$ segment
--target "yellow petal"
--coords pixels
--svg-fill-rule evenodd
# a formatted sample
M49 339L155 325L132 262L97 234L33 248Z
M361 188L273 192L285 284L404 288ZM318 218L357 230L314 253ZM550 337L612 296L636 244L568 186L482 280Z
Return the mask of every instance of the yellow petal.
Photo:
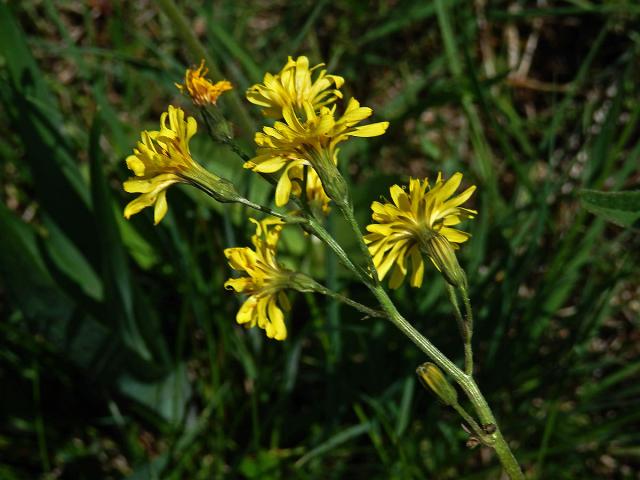
M286 163L287 161L284 157L276 156L256 164L253 170L260 173L272 173L276 172L282 168Z
M400 287L404 281L406 274L401 270L397 264L394 267L389 283L389 289L396 289Z
M377 269L380 280L383 280L386 275L391 267L397 259L399 253L404 246L404 242L396 242L392 249L387 253L385 254L384 259L380 265Z
M252 290L253 286L253 280L249 277L241 277L237 278L231 278L226 281L223 287L228 290L234 290L235 292L242 293Z
M138 213L143 209L152 205L153 205L156 199L156 195L147 193L141 195L126 205L124 212L124 216L127 220L133 215Z
M274 297L271 297L268 306L268 311L269 317L272 327L272 338L279 340L283 340L287 337L287 332L286 327L284 321L284 316L282 312L277 305Z
M448 198L456 191L460 184L462 179L462 175L460 172L456 172L450 179L445 182L440 191L439 194L443 200Z
M123 182L123 188L126 192L131 193L147 193L151 191L156 187L152 179L137 179L134 177Z
M421 287L423 281L424 271L424 261L417 245L412 247L409 253L411 259L412 271L410 282L410 286L417 288Z
M389 122L385 121L362 126L356 127L348 134L356 137L372 137L381 135L385 133L389 125Z
M361 121L367 118L372 115L373 111L370 107L363 107L355 106L355 104L359 105L357 101L356 101L352 108L347 108L344 114L340 119L341 123L352 125Z
M268 297L261 296L257 301L256 313L257 317L257 323L259 327L265 329L268 337L272 338L271 329L267 327L270 326L267 311Z
M476 189L476 186L471 186L464 191L460 194L449 200L443 205L443 208L447 208L456 207L464 203L469 199Z
M442 227L439 233L445 237L451 242L459 243L463 243L469 239L471 235L467 233L453 228L447 227Z
M256 296L250 296L242 305L237 313L236 320L238 324L250 323L251 326L254 326L256 322L255 315L257 300Z
M145 172L145 165L142 160L135 155L131 155L127 157L126 162L128 168L133 171L136 176L143 176Z
M197 130L197 122L195 118L193 117L189 117L187 118L186 127L186 142L188 143L191 138L196 134Z
M155 205L154 212L154 224L156 225L163 219L166 214L168 210L168 206L166 198L166 190L162 190L158 195Z
M403 189L398 185L393 185L390 189L390 194L394 202L399 209L405 211L409 211L411 207L408 197L404 189Z
M255 253L250 248L246 247L236 247L232 248L228 248L223 251L230 265L233 269L241 271L251 267L255 262Z
M275 200L276 206L282 207L288 203L291 192L291 182L288 176L288 168L281 175L276 187Z

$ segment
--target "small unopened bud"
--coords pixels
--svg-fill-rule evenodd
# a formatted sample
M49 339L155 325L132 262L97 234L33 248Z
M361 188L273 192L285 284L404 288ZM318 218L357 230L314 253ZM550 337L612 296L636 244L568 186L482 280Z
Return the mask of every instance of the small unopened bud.
M475 448L481 443L479 439L475 437L471 437L467 440L466 445L469 449L473 449Z
M466 284L466 277L458 262L452 243L447 238L440 234L436 234L423 242L423 249L427 255L432 261L436 267L442 274L447 282L456 287L464 287Z
M416 370L418 377L425 388L427 388L434 392L439 399L447 406L452 406L457 405L457 392L453 386L448 381L439 368L434 363L426 362L419 366Z

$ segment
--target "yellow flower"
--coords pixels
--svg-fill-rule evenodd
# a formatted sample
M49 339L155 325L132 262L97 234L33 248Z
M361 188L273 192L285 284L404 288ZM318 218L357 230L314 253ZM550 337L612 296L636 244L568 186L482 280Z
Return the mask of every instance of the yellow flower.
M215 105L219 96L223 93L232 89L232 84L226 80L219 81L214 84L206 78L208 70L205 66L204 60L202 60L198 68L190 68L186 70L184 84L175 84L180 91L189 95L195 104L199 106Z
M255 141L258 146L257 156L245 163L244 167L260 173L273 173L283 170L276 187L276 206L283 206L287 203L292 192L298 196L300 192L299 187L293 187L292 181L303 179L304 166L311 166L319 177L326 192L331 196L330 186L332 174L338 175L336 166L338 150L335 146L351 137L371 137L383 134L388 126L388 122L382 122L361 126L355 126L373 113L369 107L361 107L357 100L351 98L343 115L336 120L335 115L335 108L322 107L318 113L310 102L303 103L305 120L301 120L291 106L284 106L283 111L283 122L277 120L273 127L266 127L255 135Z
M225 284L225 288L249 295L237 313L236 319L239 324L246 324L250 327L258 326L266 331L267 337L282 340L286 338L287 330L284 321L284 315L282 310L290 311L290 305L284 290L290 286L290 278L293 273L281 267L276 260L276 247L283 224L281 220L271 217L260 222L250 219L256 226L256 232L252 239L254 250L248 247L238 248L227 248L224 252L232 268L238 271L245 272L247 276L229 279Z
M325 65L319 64L309 70L309 61L307 57L301 56L294 60L290 57L282 70L277 74L266 73L262 84L256 84L249 88L246 95L250 102L263 107L263 115L280 120L283 116L282 110L286 107L291 107L294 111L301 112L304 108L304 103L310 103L313 109L317 111L324 106L329 105L342 96L339 89L345 81L342 77L334 75L327 75L325 70L320 70L314 81L311 73Z
M451 258L446 253L467 240L471 235L452 227L457 225L464 219L474 217L477 211L460 207L472 194L476 187L472 186L460 194L452 197L462 181L462 173L457 173L445 182L439 172L435 185L431 188L427 179L422 180L410 178L408 193L398 185L391 186L390 193L393 203L372 202L373 223L367 226L368 234L364 236L381 281L394 266L389 285L393 289L398 288L404 281L409 269L407 263L409 259L411 268L410 283L412 287L420 287L423 281L424 267L421 251L427 254L440 271L443 267L443 263L451 263ZM445 262L437 252L445 251Z
M237 201L238 197L232 184L208 172L192 158L189 149L189 141L197 130L196 120L192 117L185 118L184 110L169 105L168 111L161 114L160 131L142 131L141 139L134 151L126 160L128 168L136 175L123 183L124 190L130 193L141 193L141 195L132 201L125 207L124 216L128 219L143 209L154 205L154 223L158 224L166 214L168 209L166 194L167 188L176 183L189 183L207 191L219 201Z
M330 211L330 200L324 190L320 179L313 169L309 168L307 173L306 192L306 199L313 208L318 209L326 216ZM301 193L301 188L297 182L292 184L292 193L299 197ZM294 172L290 175L297 175L301 182L303 181L303 170L298 170L298 174Z

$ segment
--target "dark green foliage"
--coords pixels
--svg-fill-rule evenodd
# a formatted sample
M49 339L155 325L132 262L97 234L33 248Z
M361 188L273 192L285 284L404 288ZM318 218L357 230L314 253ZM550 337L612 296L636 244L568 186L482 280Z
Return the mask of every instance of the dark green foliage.
M607 220L622 226L627 227L637 226L637 222L640 217L640 191L618 192L606 192L585 189L580 192L582 202L585 208L595 214Z
M155 228L147 211L126 222L120 214L130 198L120 187L127 174L123 163L144 128L153 128L169 102L197 113L173 86L188 66L198 62L154 2L0 1L0 367L0 479L205 479L500 478L499 464L487 451L467 449L459 418L420 387L413 372L426 358L391 326L319 297L294 294L287 341L280 344L234 324L239 299L221 287L229 274L222 249L249 243L248 213L236 206L220 206L197 191L175 186L169 192L170 214ZM374 108L373 120L392 122L386 136L350 142L341 153L343 171L352 183L358 221L367 223L370 203L407 178L459 171L479 187L474 202L480 215L466 226L474 237L461 249L461 265L467 270L476 317L474 341L479 382L529 478L636 478L640 462L640 365L638 354L640 287L637 194L640 178L640 9L634 1L463 2L361 2L340 0L336 2L179 2L201 41L240 95L266 71L278 70L288 55L306 54L346 79L345 93ZM430 267L422 290L402 289L393 294L401 311L443 351L460 362L463 350L441 280ZM280 248L283 261L312 275L319 281L373 307L373 299L315 242L288 226ZM242 168L236 154L209 141L203 123L193 142L193 156L213 171L233 179L253 200L266 203L272 196L271 186ZM223 97L220 108L236 126L241 147L251 154L252 136L230 112L239 107ZM340 217L330 218L329 227L356 258L360 256ZM240 103L257 127L265 122L247 102ZM528 41L535 43L528 69L521 60ZM637 227L629 230L604 220Z

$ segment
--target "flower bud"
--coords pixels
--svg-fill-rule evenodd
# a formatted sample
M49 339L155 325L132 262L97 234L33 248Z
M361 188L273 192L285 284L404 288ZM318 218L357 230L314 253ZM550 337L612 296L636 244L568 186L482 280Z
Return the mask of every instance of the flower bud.
M445 405L450 406L457 405L457 392L455 389L447 380L440 369L435 364L427 362L419 366L416 370L419 379L425 388L429 389L435 393L436 395Z

